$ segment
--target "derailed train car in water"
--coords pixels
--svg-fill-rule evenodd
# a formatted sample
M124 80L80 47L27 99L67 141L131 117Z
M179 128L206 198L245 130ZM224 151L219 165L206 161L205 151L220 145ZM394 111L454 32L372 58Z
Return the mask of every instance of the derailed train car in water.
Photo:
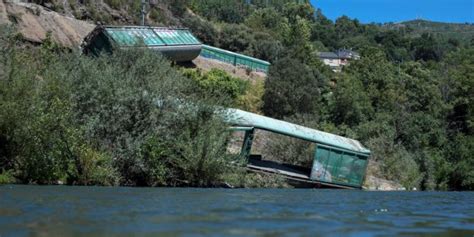
M200 55L202 47L202 43L187 29L161 27L141 26L97 26L84 40L82 47L83 53L89 55L98 55L105 52L112 53L115 48L126 49L137 47L142 47L162 53L166 57L175 62L184 62L191 61Z
M304 184L305 187L321 187L361 189L363 184L367 168L370 151L362 145L359 141L309 128L283 121L236 109L227 109L225 118L228 123L232 125L233 130L245 132L243 143L241 148L240 155L248 160L248 168L258 172L276 173L284 176L289 180L300 184ZM256 129L266 130L273 133L304 140L315 144L315 149L313 154L312 165L311 169L285 164L280 164L271 161L267 161L263 158L257 155L252 154L251 151Z

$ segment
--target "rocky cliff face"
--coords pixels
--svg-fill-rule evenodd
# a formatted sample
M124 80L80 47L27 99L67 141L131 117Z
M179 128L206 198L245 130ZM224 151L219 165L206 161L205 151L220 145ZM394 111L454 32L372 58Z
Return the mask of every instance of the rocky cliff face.
M24 3L17 1L0 0L0 25L10 24L13 25L26 41L29 41L35 43L40 43L46 39L48 31L50 32L52 39L56 42L65 47L74 48L79 47L83 39L88 33L94 29L95 25L90 23L72 18L47 9L39 5L28 3Z

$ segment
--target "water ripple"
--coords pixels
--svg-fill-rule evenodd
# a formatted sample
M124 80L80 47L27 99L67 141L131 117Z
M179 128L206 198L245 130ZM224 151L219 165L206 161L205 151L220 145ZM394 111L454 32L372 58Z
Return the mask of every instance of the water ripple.
M46 186L0 186L0 236L131 236L320 236L391 236L395 235L412 236L474 236L474 196L472 192L372 192L337 190L254 189L196 189L174 188L129 188Z

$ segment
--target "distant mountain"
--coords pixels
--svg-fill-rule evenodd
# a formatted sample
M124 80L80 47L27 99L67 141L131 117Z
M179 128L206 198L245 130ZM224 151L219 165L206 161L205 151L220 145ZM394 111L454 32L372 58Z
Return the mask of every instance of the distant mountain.
M406 31L415 35L420 35L424 33L433 33L442 35L446 37L462 39L470 39L474 38L474 23L451 23L437 22L425 20L413 20L397 23L389 23L382 25L388 29L398 29L402 30L405 29Z

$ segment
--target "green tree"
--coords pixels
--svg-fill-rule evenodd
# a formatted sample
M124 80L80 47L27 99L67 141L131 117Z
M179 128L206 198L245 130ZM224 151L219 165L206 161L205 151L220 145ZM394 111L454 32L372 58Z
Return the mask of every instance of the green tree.
M324 81L324 77L315 69L313 69L297 60L290 58L284 58L277 61L270 69L269 75L265 83L265 93L263 97L264 102L263 111L266 115L278 118L281 118L299 113L311 113L317 109L317 105L320 98L320 86Z
M225 24L222 28L219 37L219 42L218 47L235 52L239 52L241 53L248 49L254 41L253 34L252 30L244 25L229 24Z
M357 126L359 124L368 121L373 115L374 111L370 100L361 81L355 78L344 76L339 79L335 88L333 96L331 98L331 121L338 125L347 125L351 127Z

